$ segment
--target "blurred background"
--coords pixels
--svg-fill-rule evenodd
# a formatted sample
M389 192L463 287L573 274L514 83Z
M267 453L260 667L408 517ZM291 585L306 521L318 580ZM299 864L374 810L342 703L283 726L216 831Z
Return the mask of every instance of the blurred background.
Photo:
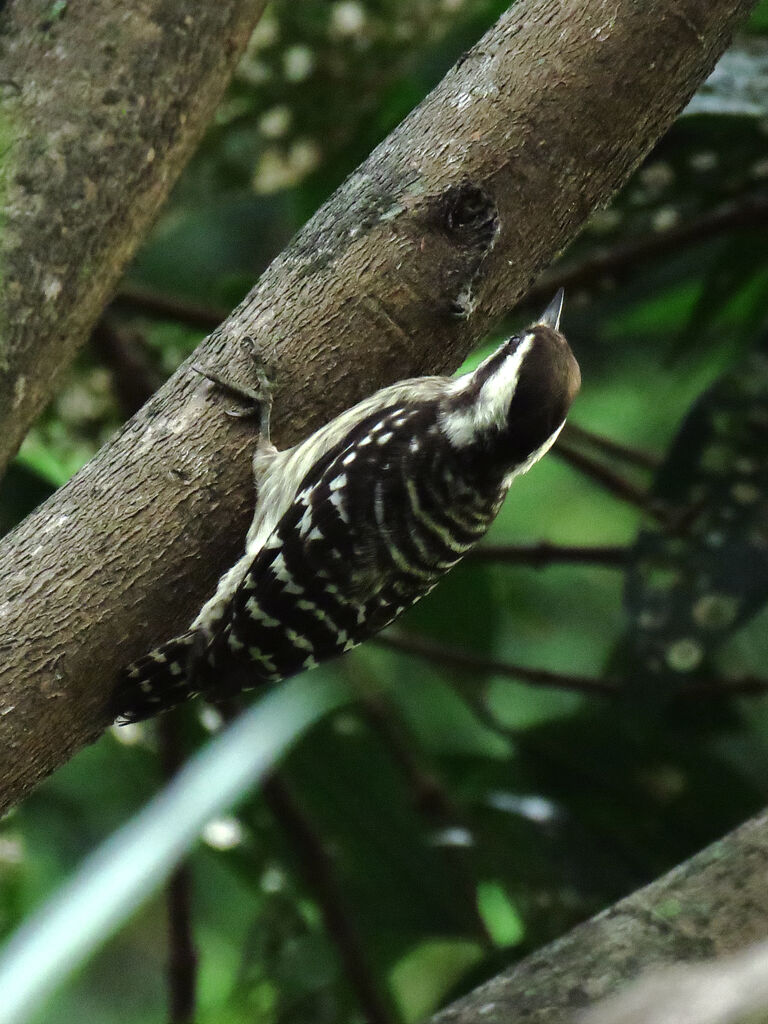
M194 1016L177 1007L169 1019L277 1024L415 1021L689 856L765 805L768 786L768 106L768 1L764 0L716 72L611 206L600 212L499 331L512 331L542 310L560 283L567 287L563 326L582 366L583 386L561 444L532 473L516 482L482 552L465 562L387 635L317 673L337 673L356 690L358 702L311 731L258 795L209 825L183 871L59 992L39 1018L49 1024L167 1020L174 986L185 985L198 1004ZM503 0L274 0L259 24L215 121L57 398L32 431L0 489L0 529L5 532L78 469L227 313L308 217L508 6ZM64 880L97 843L134 814L224 721L220 710L197 705L146 724L114 729L61 770L0 823L0 936L6 936Z

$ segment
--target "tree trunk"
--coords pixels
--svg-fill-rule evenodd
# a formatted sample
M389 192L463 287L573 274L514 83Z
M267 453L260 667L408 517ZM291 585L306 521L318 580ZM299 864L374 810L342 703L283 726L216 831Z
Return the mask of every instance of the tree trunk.
M145 0L123 4L108 0L58 4L48 0L13 0L0 7L0 429L0 475L33 422L52 396L60 375L83 342L212 115L266 0L220 0L206 5L187 0Z
M248 381L247 334L278 369L274 431L279 442L293 442L365 394L399 377L453 369L578 230L595 207L606 202L669 125L725 48L735 25L752 7L751 0L523 0L517 3L315 215L227 321L200 347L195 360ZM5 807L104 728L109 695L118 669L150 646L184 627L239 550L253 502L249 463L251 428L223 417L223 404L186 365L82 471L0 545L0 753L1 807ZM501 228L489 251L487 225L496 216Z

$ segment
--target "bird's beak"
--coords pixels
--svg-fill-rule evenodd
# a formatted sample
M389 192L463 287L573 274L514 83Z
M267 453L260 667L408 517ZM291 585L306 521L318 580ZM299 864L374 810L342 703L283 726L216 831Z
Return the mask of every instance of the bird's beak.
M559 329L560 320L564 298L564 288L561 287L557 292L554 297L537 322L545 325L556 331Z

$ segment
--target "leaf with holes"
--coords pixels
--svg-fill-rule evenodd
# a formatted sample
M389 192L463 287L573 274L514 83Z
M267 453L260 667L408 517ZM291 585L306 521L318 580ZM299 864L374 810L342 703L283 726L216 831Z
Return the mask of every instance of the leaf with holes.
M677 435L653 485L653 496L669 513L674 526L664 531L642 530L635 544L625 591L625 604L631 620L631 646L641 665L662 680L693 678L702 673L710 656L728 635L748 620L768 599L768 353L760 350L723 377L696 401Z

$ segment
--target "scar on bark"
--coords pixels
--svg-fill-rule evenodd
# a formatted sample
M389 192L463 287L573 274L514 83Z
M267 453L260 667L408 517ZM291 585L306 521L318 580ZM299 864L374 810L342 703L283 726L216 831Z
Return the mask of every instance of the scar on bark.
M492 196L483 188L468 180L449 188L429 200L425 218L430 227L440 232L455 248L457 259L444 275L444 287L447 300L447 312L454 317L467 318L475 308L474 288L480 276L483 263L498 237L500 222L497 206Z

